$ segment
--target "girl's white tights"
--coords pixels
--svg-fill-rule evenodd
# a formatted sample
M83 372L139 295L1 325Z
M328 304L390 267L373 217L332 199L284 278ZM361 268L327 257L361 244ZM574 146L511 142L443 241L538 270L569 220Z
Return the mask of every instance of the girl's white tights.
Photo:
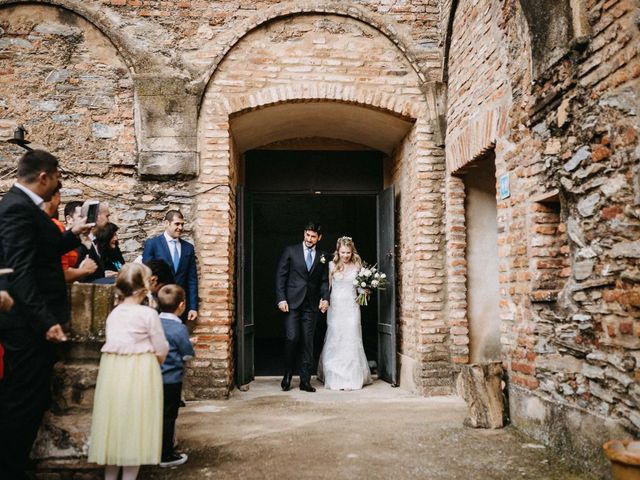
M122 467L110 465L106 465L105 468L105 480L118 480L118 475L121 468L122 468L122 480L136 480L137 476L140 466L128 466Z

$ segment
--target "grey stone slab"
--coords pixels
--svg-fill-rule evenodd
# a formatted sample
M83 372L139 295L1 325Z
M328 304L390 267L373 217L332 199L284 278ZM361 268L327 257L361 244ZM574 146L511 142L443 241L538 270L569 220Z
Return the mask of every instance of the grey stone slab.
M139 154L140 168L141 175L164 176L182 175L189 176L197 175L197 170L198 156L196 152L142 152Z

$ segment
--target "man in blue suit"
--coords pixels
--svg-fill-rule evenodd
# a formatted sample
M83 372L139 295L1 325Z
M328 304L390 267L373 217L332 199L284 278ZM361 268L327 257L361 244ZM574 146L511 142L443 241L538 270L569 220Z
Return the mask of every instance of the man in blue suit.
M148 239L145 243L143 254L143 262L153 259L163 260L171 267L175 277L176 284L180 285L186 292L187 308L187 320L196 320L198 316L198 283L196 262L194 246L190 243L180 238L184 228L184 218L181 212L177 210L170 210L165 216L165 230L163 234Z

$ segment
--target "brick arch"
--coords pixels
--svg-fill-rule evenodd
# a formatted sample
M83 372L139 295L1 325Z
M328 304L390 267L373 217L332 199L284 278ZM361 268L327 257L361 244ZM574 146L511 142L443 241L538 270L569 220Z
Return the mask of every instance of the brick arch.
M244 110L230 117L230 129L238 154L276 142L280 142L298 138L331 138L368 146L389 155L400 145L413 126L414 121L380 108L372 108L365 104L356 104L352 102L306 99L302 101L281 102ZM290 128L293 123L296 129ZM258 124L261 128L255 131Z
M132 73L136 73L137 57L122 35L117 34L118 25L104 13L97 8L93 8L81 0L0 0L0 8L12 6L29 5L38 5L56 7L61 8L84 19L101 32L109 41L114 47L119 55Z
M356 105L386 112L408 121L413 121L423 114L425 106L421 103L417 104L415 99L404 99L400 97L379 92L373 89L351 86L344 88L328 86L324 88L314 83L267 88L253 93L238 95L228 99L228 102L222 102L217 105L218 113L223 113L232 117L263 108L291 102L337 102Z
M409 64L419 78L421 83L425 83L427 79L420 67L416 57L410 49L411 41L403 37L383 16L367 12L353 5L346 5L340 2L320 0L302 2L298 1L289 1L285 3L280 3L257 13L236 29L236 33L230 33L230 38L226 41L222 50L215 58L201 79L204 86L202 93L204 95L219 66L230 51L246 36L253 31L270 22L297 15L333 15L347 17L357 20L377 30L394 44L403 54Z

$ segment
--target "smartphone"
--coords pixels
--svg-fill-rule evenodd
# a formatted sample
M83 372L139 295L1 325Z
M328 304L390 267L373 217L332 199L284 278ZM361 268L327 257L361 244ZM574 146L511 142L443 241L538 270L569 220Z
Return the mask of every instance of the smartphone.
M83 205L81 211L81 215L87 218L86 223L88 224L92 224L96 223L98 212L99 206L99 202L95 200L87 200Z

